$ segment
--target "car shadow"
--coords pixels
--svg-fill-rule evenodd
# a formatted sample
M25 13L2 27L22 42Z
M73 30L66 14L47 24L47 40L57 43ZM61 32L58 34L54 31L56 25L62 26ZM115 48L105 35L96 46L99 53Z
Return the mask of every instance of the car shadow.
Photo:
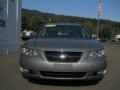
M70 87L77 86L90 86L95 85L99 83L98 81L89 81L75 80L47 80L39 79L41 80L35 79L29 79L28 81L35 84L43 85L56 86L72 86Z

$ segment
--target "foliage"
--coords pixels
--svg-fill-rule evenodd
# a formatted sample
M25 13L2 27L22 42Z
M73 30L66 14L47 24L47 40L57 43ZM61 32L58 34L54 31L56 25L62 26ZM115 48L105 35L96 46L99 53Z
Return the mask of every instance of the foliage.
M81 24L87 28L90 32L95 34L96 33L97 23L97 19L94 19L93 17L93 19L81 17L72 16L58 15L49 13L45 13L38 11L34 10L22 9L22 31L25 30L32 30L37 32L42 25L49 22L54 23L76 23ZM111 21L109 20L105 20L101 19L100 21L100 25L99 36L103 39L107 40L113 38L110 36L115 36L116 34L120 34L120 22Z

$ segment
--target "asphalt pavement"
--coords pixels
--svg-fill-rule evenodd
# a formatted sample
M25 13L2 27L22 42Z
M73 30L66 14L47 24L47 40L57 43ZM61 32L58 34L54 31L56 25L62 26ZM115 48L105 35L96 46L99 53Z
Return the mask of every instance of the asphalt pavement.
M108 64L107 73L104 79L97 84L91 83L91 82L73 81L63 81L43 80L39 80L36 82L31 82L27 80L22 77L19 68L19 53L15 53L7 56L0 56L0 90L119 90L120 88L120 45L105 45L105 48L107 56Z

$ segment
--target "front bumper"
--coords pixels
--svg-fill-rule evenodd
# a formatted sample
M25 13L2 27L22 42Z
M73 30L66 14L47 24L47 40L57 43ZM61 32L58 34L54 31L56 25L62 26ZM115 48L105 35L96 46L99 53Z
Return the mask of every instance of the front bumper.
M80 80L97 80L95 79L99 80L102 79L106 72L106 60L105 56L104 58L99 58L99 61L98 59L92 60L81 60L80 62L76 63L57 63L49 62L42 60L38 57L31 57L25 56L21 56L20 61L20 69L22 73L25 78L29 78L46 79L50 79L65 80L69 80L73 79ZM78 72L78 76L77 74Z

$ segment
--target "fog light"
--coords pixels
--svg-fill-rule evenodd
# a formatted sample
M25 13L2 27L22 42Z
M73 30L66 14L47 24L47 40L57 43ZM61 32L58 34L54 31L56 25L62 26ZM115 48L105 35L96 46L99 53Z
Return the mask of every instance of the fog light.
M106 68L105 70L99 71L98 70L98 74L102 74L105 75L106 73Z
M21 72L27 72L28 73L30 71L21 67L20 68Z
M106 74L107 70L105 69L103 73L104 74Z

